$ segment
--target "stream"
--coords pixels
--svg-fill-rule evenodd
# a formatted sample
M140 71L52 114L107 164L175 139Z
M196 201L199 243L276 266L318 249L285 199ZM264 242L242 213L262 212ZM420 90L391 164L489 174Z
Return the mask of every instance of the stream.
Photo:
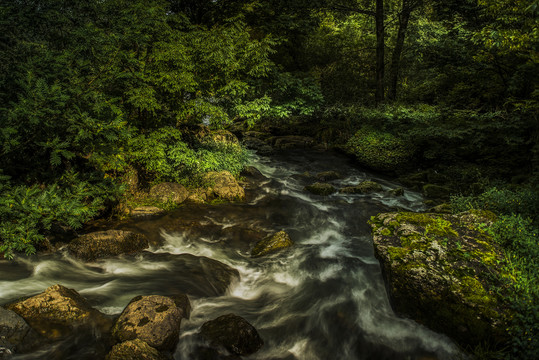
M89 263L74 259L64 252L28 257L19 257L12 261L0 261L0 305L24 296L34 295L57 283L78 291L97 309L109 315L118 315L131 299L137 295L166 294L176 291L188 292L193 309L189 320L183 320L179 343L174 355L174 359L188 359L200 342L197 333L204 322L231 312L247 319L259 332L265 343L261 350L244 359L324 360L329 359L453 359L461 354L451 340L393 312L386 291L379 263L374 254L368 221L371 215L397 208L418 211L424 210L421 194L408 191L398 197L385 192L363 195L339 194L323 197L305 192L304 186L316 181L306 175L333 170L340 172L344 178L330 182L337 187L354 185L363 180L375 180L387 190L400 186L383 177L363 171L342 156L328 152L288 151L284 154L264 157L254 155L251 162L267 178L248 191L245 203L206 205L186 205L162 217L133 221L120 226L142 232L150 238L153 247L141 254L105 259ZM190 254L215 259L239 271L241 280L234 282L222 296L204 278L204 274L192 274L175 260L177 254ZM71 339L42 348L34 353L16 355L13 359L91 359L95 344ZM250 258L250 247L260 233L269 234L282 230L288 232L295 246L261 258ZM62 356L58 355L58 348L62 348Z

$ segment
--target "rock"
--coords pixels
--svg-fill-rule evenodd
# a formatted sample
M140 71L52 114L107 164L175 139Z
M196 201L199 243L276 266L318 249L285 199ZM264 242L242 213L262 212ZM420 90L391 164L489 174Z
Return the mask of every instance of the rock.
M325 182L335 180L343 178L342 177L338 172L332 171L324 171L326 172L321 172L316 175L317 180L322 181L320 182Z
M505 274L497 263L504 260L504 255L489 235L481 227L490 226L494 215L487 212L470 212L457 215L421 213L384 213L371 218L370 223L373 230L373 238L376 256L379 260L388 285L388 290L396 312L410 317L438 332L445 333L465 347L483 343L493 345L502 344L508 340L508 335L505 330L512 313L504 299L505 295L494 291L497 282L496 278L504 278L504 281L513 281L510 274Z
M14 357L12 357L13 353L13 349L11 348L9 344L4 343L0 337L0 360L10 360Z
M434 213L445 213L449 214L452 213L452 209L451 205L447 203L443 203L443 204L438 205L428 210L429 212Z
M448 187L431 184L425 184L422 189L424 195L430 198L441 199L448 199L453 191Z
M166 360L166 358L156 349L152 347L145 342L139 339L135 339L133 340L129 340L115 345L111 350L106 357L106 360L129 360L133 359L150 360Z
M404 185L410 188L412 188L418 190L422 189L423 186L427 183L428 173L426 172L418 172L399 177L398 180Z
M383 191L383 189L381 185L375 182L371 181L364 181L359 184L355 186L341 188L339 192L341 193L350 194L367 194L375 192L379 192Z
M289 135L283 136L278 136L271 139L275 148L281 150L298 149L309 148L313 147L316 143L314 139L310 137L303 136Z
M369 168L376 170L393 172L398 171L410 164L415 152L415 148L410 142L400 138L395 135L368 127L363 127L352 136L344 147L345 152L355 157L359 163Z
M314 194L318 195L327 196L332 194L336 192L336 190L334 186L330 184L326 183L323 183L317 182L309 186L308 184L304 189Z
M252 257L257 257L265 255L293 245L293 243L290 238L288 234L284 231L279 231L271 236L264 239L257 243L251 252Z
M112 330L113 337L120 342L137 339L144 341L150 346L160 350L173 350L177 343L179 338L180 325L185 309L178 307L173 298L157 295L151 295L149 296L139 296L132 299L115 323Z
M252 166L246 166L239 175L257 180L262 180L267 179L256 167Z
M227 314L205 323L201 326L201 335L213 346L221 346L233 353L239 355L250 355L257 351L262 347L264 343L255 328L243 318L234 314Z
M0 347L8 348L12 352L22 353L30 351L39 344L39 336L26 322L23 318L13 311L0 307L0 342L5 340L5 344L0 343ZM2 358L0 354L0 359Z
M44 337L50 339L57 339L70 335L76 329L89 329L95 332L105 333L109 331L111 326L111 320L89 305L88 302L73 289L69 289L61 285L55 285L48 288L42 293L24 300L7 305L6 308L15 312L21 316L31 327Z
M221 129L219 130L214 130L210 132L211 133L202 140L206 141L210 141L219 144L230 145L235 146L239 146L239 142L237 137L232 133L227 130Z
M265 141L258 138L249 136L245 136L243 139L243 143L246 147L254 150L259 154L263 155L267 155L272 154L274 150L272 146L271 146L266 142Z
M171 202L179 204L186 200L189 194L186 188L182 184L168 182L164 182L154 186L150 189L149 196L161 202Z
M404 189L400 187L398 188L392 189L387 192L390 194L390 195L398 197L399 196L403 196L404 194Z
M210 184L209 193L219 198L228 200L232 201L237 200L243 200L245 197L245 193L243 188L239 185L237 181L231 173L227 171L222 171L220 172L210 172L205 175L204 179L206 183Z
M80 236L67 245L69 252L74 256L87 261L92 261L99 258L114 256L122 254L132 253L141 251L149 247L148 239L144 235L128 231L118 230L106 230L87 234Z
M130 216L136 218L140 218L156 216L164 214L166 211L160 208L152 206L141 206L134 209L130 210Z

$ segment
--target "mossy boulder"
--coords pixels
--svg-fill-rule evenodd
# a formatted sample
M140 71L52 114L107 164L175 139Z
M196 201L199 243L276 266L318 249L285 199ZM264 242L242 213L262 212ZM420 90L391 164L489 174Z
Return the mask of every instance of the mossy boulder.
M173 350L177 343L180 329L181 319L185 317L188 310L185 309L185 303L178 304L170 297L155 295L148 296L139 296L134 298L125 308L115 323L112 332L113 337L120 342L138 339L143 341L152 347L161 350Z
M213 347L223 347L232 353L238 355L249 355L254 353L260 349L264 343L257 331L248 321L241 317L234 314L227 314L207 322L202 325L200 332L203 338L207 340Z
M325 172L320 172L316 174L316 177L318 181L324 182L336 180L342 178L342 175L339 173L335 171L323 171Z
M345 187L339 190L340 193L351 194L366 194L383 191L383 187L379 184L373 181L364 181L359 184L354 186Z
M105 333L109 331L112 323L110 319L95 309L91 307L87 301L73 289L69 289L59 284L48 288L42 293L37 295L5 306L8 309L13 311L19 315L35 330L44 337L50 339L57 339L68 336L75 330L88 329L94 332L101 333Z
M69 243L67 247L70 253L76 257L88 261L92 261L100 258L138 252L143 250L149 247L149 241L144 235L128 231L118 230L108 230L104 231L94 232L80 236Z
M223 171L219 172L210 172L205 175L204 178L205 183L209 184L207 191L208 195L227 200L233 201L236 200L243 200L245 197L245 192L231 173L227 171Z
M352 136L345 145L344 150L355 157L360 164L371 169L383 171L396 171L408 165L411 161L415 152L415 147L408 142L390 133L384 132L368 127L363 127Z
M372 217L369 223L372 227L375 255L380 261L394 308L399 313L404 314L433 329L448 335L464 346L475 346L479 344L488 344L495 347L509 340L505 329L512 314L503 297L496 290L502 281L512 281L510 276L501 272L499 263L504 261L504 255L484 229L492 224L494 214L487 212L464 213L459 215L403 212L404 213L385 213Z
M251 252L252 257L257 257L265 255L293 245L293 243L288 234L284 231L280 231L258 242L254 247Z
M156 360L166 360L167 358L161 354L158 350L152 347L145 342L139 339L135 339L133 340L129 340L115 345L108 354L104 360L124 360L133 359Z
M179 204L186 200L189 195L188 191L183 185L176 183L169 182L165 182L156 185L151 188L149 193L150 197L160 202L171 202Z
M334 186L330 184L326 183L316 182L316 183L309 185L305 186L305 190L306 190L316 195L327 196L332 194L336 192L336 190Z

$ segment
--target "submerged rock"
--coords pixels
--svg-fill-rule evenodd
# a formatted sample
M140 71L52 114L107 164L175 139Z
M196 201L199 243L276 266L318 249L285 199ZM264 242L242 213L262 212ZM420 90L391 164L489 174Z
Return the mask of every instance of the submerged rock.
M48 288L42 293L24 300L7 305L6 308L15 312L25 319L28 324L35 330L44 337L50 339L56 339L68 336L76 329L89 329L95 332L109 332L111 325L111 320L97 310L91 307L86 300L73 289L69 289L61 285L55 285Z
M166 360L166 357L161 354L158 350L152 347L145 342L139 339L125 341L114 346L106 357L105 360L125 360L132 359L155 360Z
M218 347L222 346L234 354L241 355L249 355L254 353L260 349L264 343L255 328L243 318L234 314L227 314L205 323L201 326L201 335L213 346Z
M280 231L258 242L254 247L251 252L252 257L257 257L265 255L293 245L293 243L288 234L284 231Z
M383 189L381 185L373 181L364 181L355 186L345 187L341 189L340 188L340 193L351 194L367 194L375 192L379 192L383 191Z
M160 350L173 350L177 343L179 338L181 320L185 315L185 303L181 307L177 305L173 298L156 295L139 296L132 299L115 323L112 332L113 337L120 342L138 339L143 341L150 346Z
M508 336L505 330L512 314L502 296L495 291L498 279L512 280L508 275L501 272L498 264L504 260L503 254L493 242L491 237L479 226L490 226L494 214L485 212L454 215L422 213L383 213L371 218L370 223L373 230L373 237L376 257L380 260L394 307L397 312L407 315L434 330L447 334L464 346L485 343L495 346L507 340Z
M171 202L179 204L186 200L189 194L188 190L182 185L177 183L168 182L164 182L154 186L150 190L149 195L156 200L163 202Z
M334 186L330 184L326 183L324 183L316 182L316 183L309 185L305 186L305 190L317 195L326 196L330 195L336 192L336 190Z
M245 197L245 193L243 188L239 184L232 174L227 171L223 171L219 172L210 172L206 174L204 178L205 182L210 185L208 191L211 194L219 198L232 201L237 200L243 200Z
M10 352L23 353L31 350L37 346L39 342L39 336L27 323L23 318L13 311L0 307L0 342L0 346L10 350ZM4 344L1 343L4 340Z
M107 257L138 252L143 250L149 247L149 241L144 235L128 231L118 230L106 230L87 234L80 236L67 245L69 252L74 256L87 261L92 261L99 258Z
M342 178L341 174L337 173L339 172L331 171L324 171L326 172L321 172L317 174L316 173L316 177L319 181L324 182L340 179Z
M389 194L393 196L403 196L404 194L404 189L400 187L398 188L392 189L388 191Z

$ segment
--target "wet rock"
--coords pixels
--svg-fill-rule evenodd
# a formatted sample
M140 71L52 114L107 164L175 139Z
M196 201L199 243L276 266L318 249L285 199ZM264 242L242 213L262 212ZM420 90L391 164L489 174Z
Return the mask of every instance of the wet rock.
M144 341L150 346L160 350L173 350L178 341L181 320L184 315L185 309L177 306L176 302L172 298L158 295L152 295L148 296L138 296L133 299L122 312L120 316L115 323L112 330L113 337L120 342L137 339Z
M359 184L355 186L345 187L339 190L340 193L351 194L367 194L375 192L379 192L383 191L383 189L381 185L373 181L364 181Z
M321 172L317 174L316 175L317 180L324 182L340 179L342 178L341 174L337 173L339 172L331 171L324 171L326 172Z
M307 185L304 189L314 194L323 196L327 196L332 194L336 192L336 190L334 186L330 184L326 183L324 183L316 182L316 183L309 185Z
M6 308L15 312L21 316L31 327L44 337L50 339L56 339L68 336L75 330L90 329L94 332L101 333L105 333L109 331L111 326L111 320L89 305L88 302L73 289L69 289L61 285L55 285L48 288L42 293L33 297L7 305Z
M241 355L249 355L254 353L260 349L264 343L255 328L243 318L234 314L227 314L205 323L201 326L201 334L213 347L223 347L234 354Z
M283 150L295 149L310 148L317 144L314 139L310 137L293 135L286 135L284 136L280 136L272 138L273 145L276 149Z
M400 187L398 188L392 189L387 192L390 194L390 195L398 197L399 196L403 196L404 194L404 189Z
M10 350L12 352L22 353L27 352L36 347L39 342L39 336L26 322L23 318L13 311L0 307L0 349L2 347ZM4 340L4 344L1 343Z
M0 360L11 360L13 357L13 350L10 345L6 342L4 342L0 337Z
M483 343L494 346L507 342L508 336L505 330L513 314L504 300L504 295L494 291L497 279L503 278L507 281L513 281L510 274L506 274L497 264L504 259L503 254L489 235L480 227L491 226L493 213L484 212L462 213L458 214L404 213L384 213L371 218L370 223L373 230L375 253L381 264L395 310L412 318L436 331L447 334L465 347Z
M448 199L452 192L452 190L448 187L431 184L425 184L422 189L424 195L430 198L441 199Z
M186 200L189 194L187 190L183 185L176 183L169 182L165 182L154 186L150 190L149 195L156 200L163 202L171 202L179 204Z
M158 216L164 214L166 211L160 208L152 206L141 206L134 209L130 210L130 216L136 218L143 218L147 217Z
M74 256L87 261L92 261L99 258L107 257L138 252L143 250L149 247L148 239L144 235L128 231L118 230L106 230L87 234L80 236L67 245L69 252Z
M271 146L265 141L255 137L249 136L245 136L243 139L243 143L247 148L255 150L258 154L264 155L268 155L272 153L273 153L274 150L272 146Z
M449 214L452 213L452 209L451 205L447 203L444 203L439 205L432 207L434 208L429 209L429 212L434 213L445 213Z
M251 252L252 257L257 257L265 255L293 245L293 243L288 234L284 231L279 231L271 236L266 238L262 240L256 244Z
M166 357L161 354L158 350L152 347L145 342L139 339L125 341L114 346L106 357L106 360L128 360L132 359L155 360L166 360Z
M246 177L251 178L257 180L263 180L267 178L255 167L253 166L246 166L242 171L240 175Z
M237 200L243 200L245 197L245 193L243 188L239 185L237 181L231 173L227 171L222 171L220 172L210 172L205 175L204 179L206 183L210 184L209 193L219 198L228 200L232 201Z

